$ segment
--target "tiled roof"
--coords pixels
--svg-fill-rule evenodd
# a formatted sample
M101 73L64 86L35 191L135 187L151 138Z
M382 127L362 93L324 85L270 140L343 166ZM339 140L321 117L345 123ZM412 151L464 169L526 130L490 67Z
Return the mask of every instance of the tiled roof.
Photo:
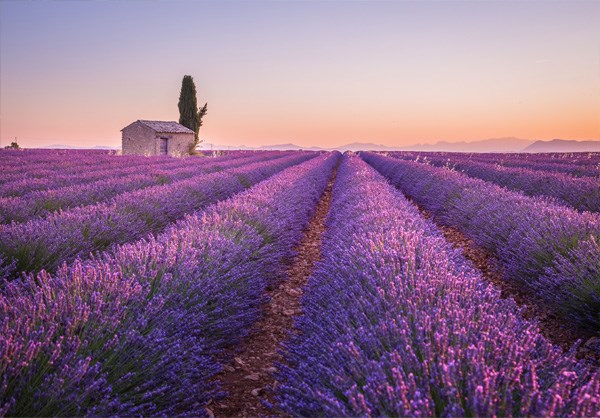
M195 133L192 130L174 121L159 121L141 120L137 121L152 129L158 133Z

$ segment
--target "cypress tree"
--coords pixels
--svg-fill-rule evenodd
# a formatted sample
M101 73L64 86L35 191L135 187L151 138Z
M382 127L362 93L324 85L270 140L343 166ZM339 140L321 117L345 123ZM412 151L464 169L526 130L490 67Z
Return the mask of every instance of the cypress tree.
M198 111L198 122L200 128L202 125L202 120L203 116L207 113L207 103L205 103L205 105L201 108Z
M188 75L184 75L182 82L181 90L178 105L180 115L179 119L179 123L195 132L195 140L198 141L198 135L199 127L196 92L196 88L192 76Z
M179 123L194 131L195 135L194 142L190 148L190 154L194 154L195 148L199 142L199 129L202 125L202 118L207 112L207 102L203 107L198 109L197 105L196 88L192 76L188 75L183 76L182 85L178 105L180 116Z

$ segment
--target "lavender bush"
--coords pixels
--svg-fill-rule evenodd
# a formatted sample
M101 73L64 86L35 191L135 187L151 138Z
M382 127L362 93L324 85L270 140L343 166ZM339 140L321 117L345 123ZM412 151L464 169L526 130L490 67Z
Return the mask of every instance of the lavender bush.
M168 168L172 166L181 165L185 160L162 157L125 156L121 157L112 156L100 159L94 156L84 154L75 156L63 156L58 160L52 162L40 161L34 158L28 158L24 161L17 163L12 159L7 160L4 175L0 183L0 196L21 195L28 192L29 188L26 181L33 181L34 185L41 180L45 180L48 188L52 188L55 184L59 187L86 181L88 178L96 180L110 174L113 170L117 173L121 170L129 170L136 167L152 166ZM22 186L23 191L19 190L18 186Z
M63 157L62 164L56 164L52 165L27 161L26 165L11 176L6 174L3 178L4 182L0 185L0 197L25 197L37 191L48 191L54 189L71 186L82 185L101 180L105 180L117 177L124 177L137 174L147 169L151 170L155 169L172 170L184 167L197 167L204 164L210 164L221 161L230 161L244 156L244 154L211 159L186 158L125 156L117 157L112 155L110 160L102 161L100 165L93 159L94 165L87 161L90 157L76 155L79 165L73 165L72 157ZM65 166L69 161L71 165ZM246 156L252 156L249 152Z
M84 165L90 167L112 163L116 163L115 156L108 152L100 152L93 150L46 150L42 149L12 150L6 150L2 149L0 152L0 161L6 169L5 174L9 175L37 169L41 166L59 166L65 168ZM141 160L142 158L136 157Z
M537 153L533 154L521 153L468 153L446 152L390 152L389 155L398 158L413 160L424 160L443 159L449 161L455 160L480 162L493 164L505 167L514 167L525 168L538 171L556 173L563 173L578 177L600 177L600 153L588 152L590 153Z
M170 184L155 186L123 194L109 202L53 213L44 218L36 219L20 224L0 225L0 254L10 263L16 260L15 275L22 271L56 270L61 263L71 261L78 257L85 257L91 252L105 249L112 245L137 240L150 233L158 232L187 213L199 210L208 205L227 198L290 166L315 157L317 153L303 152L216 173L202 174Z
M294 416L594 416L600 413L600 374L552 345L541 336L535 323L523 320L513 301L504 299L475 272L460 254L447 243L433 225L424 220L416 209L381 176L356 157L345 156L336 183L323 246L323 257L310 279L302 301L304 313L296 322L298 332L286 347L286 363L279 375L279 406Z
M216 355L225 347L239 341L258 317L266 286L281 278L285 260L290 257L325 187L338 155L327 154L290 168L250 189L201 213L188 216L159 236L120 246L85 262L77 261L51 276L44 272L8 283L0 295L0 376L0 415L204 415L204 405L220 392L212 377L221 368Z
M532 289L543 298L549 307L558 313L566 315L577 324L595 333L600 327L600 278L597 273L600 262L600 252L589 251L600 238L600 215L587 212L581 213L563 206L553 204L543 199L528 197L481 180L470 178L461 173L414 162L395 159L371 153L362 153L363 158L416 202L435 214L440 222L457 227L484 248L496 255L505 271L506 277Z
M281 156L279 153L263 153L243 158L219 159L211 159L203 163L190 164L188 159L166 169L160 166L131 167L127 171L123 170L108 172L105 177L97 181L29 193L25 196L19 197L0 198L0 223L21 222L56 211L93 204L106 201L120 194L151 186L167 184L194 176L236 167Z
M436 166L446 166L474 177L497 184L512 190L521 191L530 196L547 196L555 200L559 204L567 205L582 211L600 212L600 179L588 177L584 178L578 178L558 172L538 171L525 168L509 168L493 163L473 161L466 155L457 155L441 158L429 155L427 159L428 162Z
M544 171L566 173L578 177L596 177L600 176L600 153L594 152L580 152L578 153L546 153L524 154L520 153L498 154L494 153L490 154L475 154L472 156L483 162L497 163L503 166L510 167L520 167Z

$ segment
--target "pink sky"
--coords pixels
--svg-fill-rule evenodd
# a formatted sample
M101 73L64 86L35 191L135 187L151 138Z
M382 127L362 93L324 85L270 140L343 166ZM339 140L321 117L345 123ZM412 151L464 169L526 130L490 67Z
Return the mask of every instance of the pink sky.
M120 146L120 129L136 119L178 120L177 101L183 74L193 75L201 102L208 101L209 109L200 137L215 144L253 146L292 142L301 146L334 146L354 142L369 142L398 146L441 141L459 141L511 136L532 139L600 139L600 1L577 2L373 1L302 2L259 1L125 2L0 2L0 139L3 146L16 137L22 146L31 147L59 144L83 146Z

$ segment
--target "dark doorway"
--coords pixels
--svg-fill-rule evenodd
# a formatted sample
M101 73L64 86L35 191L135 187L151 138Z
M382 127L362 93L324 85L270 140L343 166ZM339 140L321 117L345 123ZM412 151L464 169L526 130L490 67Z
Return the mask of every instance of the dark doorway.
M160 155L168 155L168 138L165 138L161 137L160 140Z

